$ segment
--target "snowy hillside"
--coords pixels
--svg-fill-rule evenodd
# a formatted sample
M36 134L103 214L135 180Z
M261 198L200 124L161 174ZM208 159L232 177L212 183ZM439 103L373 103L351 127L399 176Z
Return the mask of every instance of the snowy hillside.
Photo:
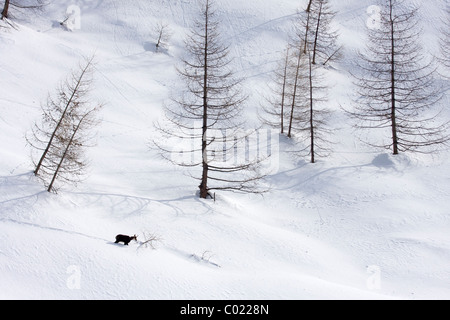
M156 134L153 123L164 115L162 106L173 90L177 79L175 68L183 51L183 41L198 12L192 0L134 0L129 2L113 0L54 1L36 15L21 14L16 21L17 29L0 30L0 276L0 299L21 299L450 299L450 153L446 151L433 155L404 154L396 156L378 151L360 142L361 132L354 132L339 105L348 105L354 89L349 71L354 68L355 50L363 47L368 8L375 0L346 0L332 1L337 14L336 23L345 52L344 59L328 72L331 84L330 106L335 112L332 125L336 130L332 154L313 165L286 152L291 146L283 137L280 141L279 170L264 181L272 190L263 195L218 192L216 202L196 197L197 185L183 170L164 161L148 144ZM67 185L57 194L47 193L40 181L33 176L29 150L24 137L40 116L40 106L82 57L94 54L96 62L92 99L103 103L96 147L89 150L90 165L87 179L76 187ZM306 0L216 0L226 39L231 45L234 66L245 81L244 86L249 96L247 115L252 124L273 69L284 50L292 16L306 5ZM424 29L425 49L436 53L444 3L440 0L431 0L421 13ZM174 33L168 49L156 54L152 28L159 20L167 23ZM74 4L80 8L80 28L69 32L59 25L68 7ZM114 244L114 238L119 233L140 236L127 247ZM156 250L140 245L146 233L157 235ZM418 5L426 1L410 0Z

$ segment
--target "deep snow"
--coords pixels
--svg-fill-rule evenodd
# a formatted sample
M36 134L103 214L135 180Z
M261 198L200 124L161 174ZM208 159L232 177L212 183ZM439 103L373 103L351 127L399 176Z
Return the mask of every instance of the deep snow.
M216 202L200 200L195 195L196 183L181 170L163 161L148 145L155 133L153 122L162 116L162 105L176 85L175 66L183 49L183 39L196 14L194 1L176 0L151 0L126 2L114 0L55 1L37 16L20 19L16 30L1 31L0 96L0 293L2 299L332 299L450 299L450 214L447 203L450 199L449 151L434 155L389 155L364 145L350 126L339 105L348 105L353 87L348 71L353 68L354 51L363 45L367 8L376 1L356 0L335 1L340 40L345 46L345 59L328 73L332 86L329 106L336 111L333 124L336 128L334 153L313 165L286 152L292 146L282 137L280 141L279 171L266 179L272 190L264 195L218 193ZM98 146L88 151L91 162L88 178L77 187L65 186L58 195L48 194L34 177L24 136L40 115L39 106L84 55L96 54L96 81L92 99L107 103L101 114L103 121L98 130ZM282 0L217 0L226 40L230 42L236 68L245 79L245 87L250 95L248 115L254 115L272 70L284 47L292 16L306 1ZM425 47L432 52L436 46L443 2L428 0L422 19L425 23ZM168 21L174 33L168 51L154 53L151 27L158 20ZM156 251L131 242L129 247L113 244L116 233L139 234L142 242L144 232L157 235ZM81 29L70 32L61 28L58 23L71 3L81 7Z

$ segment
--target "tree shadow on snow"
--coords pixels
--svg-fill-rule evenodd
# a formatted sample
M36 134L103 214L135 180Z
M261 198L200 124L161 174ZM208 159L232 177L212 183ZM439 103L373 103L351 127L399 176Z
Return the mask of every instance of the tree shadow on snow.
M392 155L385 153L377 155L370 163L356 165L344 166L340 166L328 168L324 170L319 171L294 184L280 189L284 190L303 186L316 179L327 174L328 173L344 171L354 171L359 170L363 168L377 168L381 170L393 170L396 172L401 172L392 159ZM289 174L305 167L309 165L309 163L303 163L296 168L288 170L287 171L278 173L277 175L283 175L285 176ZM332 177L329 178L332 179Z
M98 206L106 209L110 212L112 216L123 217L137 216L158 210L158 206L163 206L169 208L175 216L181 216L207 214L211 212L212 208L206 203L194 195L188 195L177 197L170 199L155 199L147 197L116 193L88 192L74 192L66 191L70 194L83 197L84 207ZM195 211L194 209L187 211L185 206L186 201L194 202L201 206L195 206ZM200 207L204 207L202 211L196 210Z
M144 42L143 47L146 52L160 53L168 55L168 49L165 48L160 46L160 47L157 48L155 42L151 42L147 41L148 42Z

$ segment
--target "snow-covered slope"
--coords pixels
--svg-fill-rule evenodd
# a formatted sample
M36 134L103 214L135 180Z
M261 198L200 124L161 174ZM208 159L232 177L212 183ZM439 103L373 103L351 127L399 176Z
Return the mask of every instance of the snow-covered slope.
M334 153L314 165L280 152L279 171L266 179L272 190L264 196L220 193L216 202L199 200L195 195L195 182L180 170L163 161L148 145L155 133L153 122L162 116L162 107L176 81L175 66L183 49L183 38L196 15L194 1L179 0L79 1L55 1L36 17L21 20L17 30L1 31L0 36L0 136L0 298L125 299L379 299L450 298L450 211L450 164L447 151L435 156L403 155L396 157L375 151L361 143L338 106L347 104L353 88L348 72L353 67L354 50L363 45L366 10L374 1L348 0L336 1L337 23L346 52L345 59L329 73L333 88L330 93L331 106L336 112L333 125L338 128ZM41 114L39 106L83 56L94 54L97 61L93 99L106 103L101 116L97 147L88 151L91 161L88 178L76 188L67 185L58 195L48 194L33 176L24 136ZM216 0L226 37L231 44L236 66L251 96L249 101L250 115L260 103L260 92L265 90L269 75L284 47L292 16L307 1L287 0ZM428 1L423 16L426 26L426 48L435 49L442 1ZM169 23L174 34L168 52L154 53L151 28L159 19ZM132 242L129 247L113 244L117 233L139 234L142 242L144 233L157 235L156 251ZM72 3L81 8L81 29L70 32L62 29L58 22ZM289 141L280 140L281 150L290 149Z

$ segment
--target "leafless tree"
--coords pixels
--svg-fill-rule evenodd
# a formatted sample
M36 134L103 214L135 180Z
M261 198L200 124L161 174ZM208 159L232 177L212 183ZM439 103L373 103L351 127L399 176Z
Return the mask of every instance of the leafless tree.
M186 87L165 108L167 124L157 124L157 128L168 137L181 141L171 148L163 147L159 141L155 142L167 159L178 165L193 168L201 168L200 176L193 174L194 178L199 179L200 198L208 198L213 190L234 190L246 192L256 192L256 182L262 177L257 170L258 162L248 158L248 135L246 131L241 130L244 126L244 122L239 118L246 98L241 89L241 80L235 77L230 65L229 48L222 42L219 27L219 22L212 0L202 0L201 13L185 43L187 55L181 62L182 66L178 70L179 75ZM244 150L244 156L236 158L236 150ZM241 148L242 144L247 145ZM177 158L178 154L182 159Z
M46 5L46 1L44 0L5 0L1 14L1 20L2 20L10 18L10 12L12 8L15 9L19 10L19 11L24 9L28 10L29 9L35 9L33 10L39 9Z
M324 105L327 101L327 86L323 75L323 71L319 65L313 63L313 50L306 49L308 53L304 54L304 47L301 45L302 37L293 41L292 50L294 54L293 65L295 77L292 90L292 100L289 124L289 129L288 138L296 131L295 137L300 148L300 154L307 153L310 157L310 162L315 164L317 155L324 156L328 154L331 142L327 137L330 132L327 125L331 112ZM294 45L298 46L295 49Z
M330 142L327 138L329 130L326 124L331 112L323 105L327 100L327 85L323 75L323 67L330 62L340 58L340 49L337 45L338 33L330 26L335 15L327 0L310 0L304 13L299 13L295 28L296 32L291 41L293 57L291 64L293 77L288 133L288 137L292 136L293 131L297 131L296 139L303 145L302 151L308 150L311 163L316 162L316 155L324 156L328 153Z
M153 33L156 39L156 49L157 53L159 51L161 47L163 47L167 46L173 34L173 32L170 27L168 23L165 23L161 21L159 21L154 25L153 29Z
M273 126L281 123L283 133L285 117L287 121L287 137L296 139L300 148L300 154L307 152L312 163L316 162L316 155L324 155L328 154L330 142L327 138L329 131L327 123L330 113L324 105L327 99L327 86L323 74L323 65L332 59L337 58L336 53L334 57L321 55L324 51L319 50L323 44L327 43L330 47L334 46L335 41L328 43L328 37L331 35L325 26L332 17L328 15L328 6L327 1L311 0L304 14L298 14L299 18L295 28L295 34L291 39L287 53L280 68L275 71L275 87L277 91L274 96L276 100L263 108L266 118L264 122ZM323 62L318 64L313 61L323 56ZM314 32L310 32L310 28L314 25ZM314 39L308 42L307 38ZM321 36L325 40L322 42ZM318 26L323 23L322 27Z
M86 60L84 64L79 66L79 70L72 73L68 79L60 85L55 96L49 96L46 104L42 106L42 121L36 122L26 140L32 148L32 159L35 166L34 174L43 180L49 192L57 190L54 186L57 179L65 182L78 183L81 178L87 165L87 161L84 157L84 149L92 145L93 135L89 131L99 123L95 117L102 105L95 105L90 102L88 96L92 83L93 57Z
M305 150L308 150L308 154L310 157L310 162L315 164L317 156L326 157L330 151L331 141L328 136L331 136L331 131L328 126L329 119L333 113L324 105L327 103L327 92L328 88L321 69L316 67L312 60L312 54L310 51L307 58L307 82L307 105L304 109L303 114L299 120L302 125L304 140Z
M420 43L421 31L417 17L418 9L401 0L380 0L381 16L380 27L368 30L367 49L360 55L359 70L359 75L355 75L358 88L358 98L355 108L348 113L358 121L355 127L365 129L377 129L390 131L391 135L390 142L370 143L372 145L392 150L395 155L405 151L430 152L438 146L449 141L448 127L450 122L438 120L440 113L432 112L442 96L441 90L434 81L435 68L432 67L432 61L424 56Z

